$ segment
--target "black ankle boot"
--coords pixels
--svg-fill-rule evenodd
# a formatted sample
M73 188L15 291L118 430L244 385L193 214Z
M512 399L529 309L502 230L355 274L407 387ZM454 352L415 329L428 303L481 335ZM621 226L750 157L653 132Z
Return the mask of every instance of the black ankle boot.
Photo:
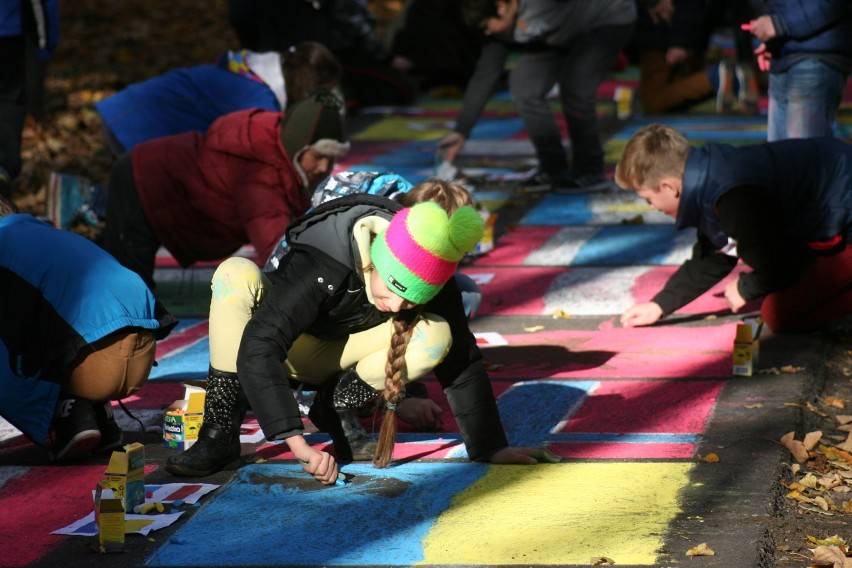
M239 437L241 424L246 412L247 402L236 373L232 373L215 370L211 367L209 372L205 402L204 419L198 435L198 440L188 449L180 454L171 457L167 460L165 469L174 475L187 476L207 476L221 469L240 456L241 448Z
M357 409L374 400L380 392L361 379L353 367L341 373L338 379L318 390L308 416L318 429L328 433L332 439L337 460L341 463L348 463L352 461L371 461L374 456L377 444L363 427L358 418Z

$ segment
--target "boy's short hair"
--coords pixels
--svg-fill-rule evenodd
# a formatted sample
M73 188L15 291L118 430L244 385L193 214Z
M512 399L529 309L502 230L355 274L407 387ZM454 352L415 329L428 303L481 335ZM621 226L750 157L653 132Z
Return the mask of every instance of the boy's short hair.
M663 177L683 177L689 147L689 143L684 135L672 128L663 124L655 123L640 129L629 140L616 167L615 174L615 181L621 187L635 190L644 187L657 188Z
M482 22L491 18L498 17L498 12L497 8L498 0L462 0L461 5L461 13L462 21L469 27L479 28Z
M469 191L462 184L435 179L428 179L414 186L406 193L399 194L395 199L405 207L411 207L418 203L430 201L435 202L450 215L464 205L474 205L473 199Z

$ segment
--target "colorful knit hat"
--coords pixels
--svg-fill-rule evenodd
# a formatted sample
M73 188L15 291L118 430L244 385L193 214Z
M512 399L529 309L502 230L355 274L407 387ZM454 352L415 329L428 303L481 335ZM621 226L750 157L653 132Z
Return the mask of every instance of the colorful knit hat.
M390 290L406 300L419 304L424 304L433 298L453 275L459 262L483 237L484 222L478 212L471 206L463 206L448 218L446 211L434 202L424 202L401 210L395 214L387 230L377 235L371 246L371 258L373 265Z
M351 146L346 140L340 101L333 93L325 89L319 89L307 97L293 104L285 113L280 126L280 137L289 157L293 160L304 147L311 146L323 156L340 157L346 154Z

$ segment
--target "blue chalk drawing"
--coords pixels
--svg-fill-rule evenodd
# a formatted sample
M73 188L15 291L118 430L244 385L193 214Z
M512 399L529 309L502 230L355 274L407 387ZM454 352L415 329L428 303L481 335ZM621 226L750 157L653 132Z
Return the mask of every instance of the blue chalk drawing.
M235 479L173 535L193 545L189 546L166 542L145 561L147 566L229 565L235 566L288 565L336 566L369 565L409 566L424 560L422 542L440 514L450 506L451 499L485 474L489 466L482 463L408 463L379 470L368 464L344 466L344 471L354 478L344 486L322 486L304 473L297 464L257 464L244 467Z

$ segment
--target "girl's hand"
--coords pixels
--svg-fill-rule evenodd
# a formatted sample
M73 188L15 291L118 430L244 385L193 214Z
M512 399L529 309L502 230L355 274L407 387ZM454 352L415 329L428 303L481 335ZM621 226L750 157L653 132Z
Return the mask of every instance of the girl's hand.
M294 454L301 464L304 471L310 474L324 485L332 485L337 482L339 470L335 458L328 453L315 450L305 441L303 436L300 435L287 438L287 442Z
M562 459L543 447L524 447L520 448L512 447L506 447L493 454L489 461L494 464L517 464L532 465L540 463L560 463Z

